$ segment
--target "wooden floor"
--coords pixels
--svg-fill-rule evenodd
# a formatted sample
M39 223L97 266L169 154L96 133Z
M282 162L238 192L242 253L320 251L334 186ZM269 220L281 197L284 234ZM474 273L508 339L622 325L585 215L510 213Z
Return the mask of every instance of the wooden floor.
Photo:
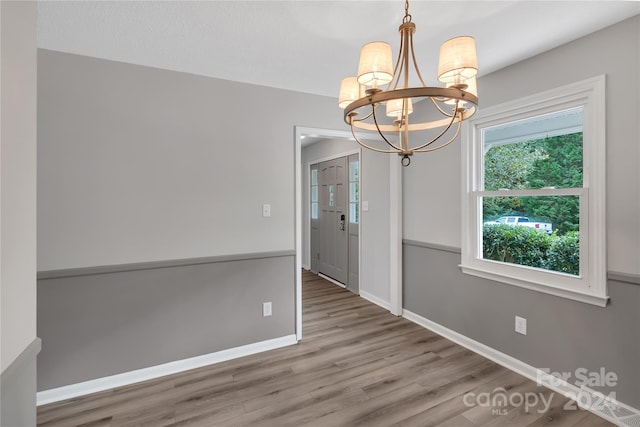
M610 424L590 413L579 410L562 410L567 399L532 382L409 321L398 317L306 271L303 278L303 340L300 344L104 392L38 408L38 426L245 426L436 426L605 426ZM502 393L501 386L508 396L543 396L551 401L550 409L542 414L542 403L526 412L517 398L510 399L516 405L491 407L482 399Z

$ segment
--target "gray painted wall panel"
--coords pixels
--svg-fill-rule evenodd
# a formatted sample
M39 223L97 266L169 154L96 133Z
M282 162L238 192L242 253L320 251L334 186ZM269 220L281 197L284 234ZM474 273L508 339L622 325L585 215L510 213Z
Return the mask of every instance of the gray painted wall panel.
M463 274L459 269L460 255L441 248L460 247L461 174L460 143L457 150L444 150L416 158L410 167L404 169L404 250L404 308L539 368L570 371L580 368L596 370L602 367L617 373L620 379L615 391L622 402L640 409L640 331L640 286L614 278L638 277L640 273L640 148L639 102L640 89L637 77L640 73L640 15L504 69L479 78L480 109L606 73L607 167L607 250L609 277L610 304L605 309ZM518 335L513 331L515 314L528 318L528 336ZM426 242L426 247L407 245L409 241ZM626 48L611 49L621 44Z
M607 231L608 271L640 275L640 178L640 125L639 116L640 83L637 77L640 73L640 15L514 65L479 78L478 83L481 109L600 75L606 75L607 215ZM461 152L464 144L459 137L450 147L420 156L416 155L410 167L404 169L404 239L461 247ZM620 45L619 49L610 48Z
M38 280L38 331L42 341L42 350L38 362L38 387L40 391L236 347L274 338L294 334L294 255L281 257L180 266L43 280ZM262 302L272 301L273 313L271 317L262 318Z
M480 78L478 84L482 93L482 105L493 105L600 75L606 75L606 141L607 255L608 271L640 275L640 146L640 80L640 14L620 23L587 36L515 65ZM527 84L522 84L525 75Z
M585 368L592 372L598 372L601 366L619 376L617 387L598 390L606 393L615 392L618 400L640 409L640 371L637 366L640 359L640 286L609 280L610 304L606 309L464 274L459 269L460 255L452 252L404 243L404 308L466 336L514 357L537 368L547 368L557 372L574 372L578 368ZM514 333L514 320L516 315L527 318L527 336Z
M39 349L39 341L36 337L36 175L37 65L37 5L35 1L1 1L0 6L0 91L1 95L0 120L0 347L0 425L8 427L34 426L36 418L35 397L36 354Z
M43 390L295 333L294 257L169 267L165 262L240 254L291 251L295 246L294 126L345 129L335 99L46 50L38 50L38 269L44 272L145 264L151 269L45 280L38 282L38 330L44 340L37 387ZM273 317L261 318L261 302L273 301ZM261 217L264 203L272 204L272 217ZM243 114L229 114L230 108ZM153 268L157 262L166 268Z
M0 59L1 70L0 145L0 299L0 368L3 372L36 337L35 311L36 285L35 280L36 258L36 109L37 105L36 84L37 61L36 52L36 33L37 11L35 2L2 1L0 5L1 16Z
M332 98L257 86L58 52L38 50L38 270L50 270L294 249L294 125L346 129L341 112ZM262 218L262 206L271 203L271 217Z
M7 427L27 427L36 425L36 369L37 355L41 348L41 340L37 338L0 374L0 394L1 398L0 407L0 426Z

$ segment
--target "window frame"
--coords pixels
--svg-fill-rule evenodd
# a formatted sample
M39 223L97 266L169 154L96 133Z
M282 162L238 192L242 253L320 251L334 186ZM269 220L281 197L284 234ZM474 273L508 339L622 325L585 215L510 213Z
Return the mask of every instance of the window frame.
M482 109L464 124L465 146L462 150L462 243L461 269L464 273L541 292L603 307L607 305L606 232L606 181L605 76L603 75L498 105ZM536 196L553 195L580 195L580 276L576 276L514 264L482 259L482 198L498 192L482 191L483 153L482 129L498 125L575 107L583 107L583 186L579 189L536 190ZM531 191L512 190L507 193L501 191L500 196L518 196Z

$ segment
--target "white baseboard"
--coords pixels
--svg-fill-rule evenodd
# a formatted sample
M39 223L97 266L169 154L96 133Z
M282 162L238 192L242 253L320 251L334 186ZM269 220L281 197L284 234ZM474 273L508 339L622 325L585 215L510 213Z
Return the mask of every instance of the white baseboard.
M291 345L297 343L296 334L290 335L268 340L181 360L101 378L43 391L37 393L37 405L39 406L72 398L152 379L238 358Z
M557 377L551 375L522 361L481 343L405 309L403 313L403 317L440 335L511 370L552 390L576 401L578 406L591 412L619 426L637 427L640 423L640 410L627 405L601 393L584 386L579 387Z
M389 302L382 299L366 291L360 289L359 294L360 296L365 299L389 311L391 307Z

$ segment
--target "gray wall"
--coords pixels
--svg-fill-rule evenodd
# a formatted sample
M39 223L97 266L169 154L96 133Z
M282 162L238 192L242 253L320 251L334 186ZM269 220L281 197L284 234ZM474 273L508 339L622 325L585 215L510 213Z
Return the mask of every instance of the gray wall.
M48 277L60 270L120 265L126 271L135 263L189 260L194 258L294 251L294 125L341 129L344 125L334 99L45 50L38 51L38 269ZM38 387L42 390L295 333L295 257L283 258L270 258L249 265L238 262L175 269L171 268L39 281L38 330L43 342ZM262 301L273 301L273 317L261 318ZM262 203L272 204L272 217L262 218Z
M294 247L294 125L341 129L345 126L334 99L50 51L39 50L38 139L38 270L48 270L290 249ZM261 216L263 202L272 204L272 216L266 219Z
M44 390L179 360L275 338L294 334L294 254L272 255L266 253L264 258L237 260L214 259L197 264L146 268L101 274L82 268L73 276L53 274L51 278L38 280L38 331L43 340L43 349L39 357L38 388ZM262 302L272 301L273 316L262 318Z
M575 372L575 368L586 368L590 372L599 372L601 367L618 375L618 384L613 388L595 389L607 393L614 392L619 400L635 407L640 407L640 372L637 365L640 360L640 340L638 329L640 322L640 285L609 280L608 286L611 303L606 309L463 274L458 267L461 254L443 250L422 247L404 242L404 308L538 368L548 368L555 372ZM514 319L516 315L527 318L527 336L514 333Z
M0 317L0 333L1 391L0 426L24 426L35 425L35 358L39 349L39 342L36 338L36 106L36 2L20 2L0 1L1 29L1 81L0 156L1 160L0 193Z
M610 304L605 309L462 274L459 269L460 254L405 244L404 307L415 313L539 368L572 371L580 367L596 370L601 366L618 374L620 380L616 389L618 400L640 408L640 375L637 366L640 359L640 288L637 284L640 272L640 140L639 125L640 17L636 17L479 79L481 107L486 107L598 75L606 74L607 136L607 200L608 270L631 278L628 283L609 280ZM404 238L408 240L460 248L460 162L461 145L417 158L405 171L405 223ZM514 315L521 315L528 319L528 336L514 333Z
M361 212L361 249L360 290L376 297L385 302L389 302L389 231L390 227L389 210L389 155L378 153L363 149L361 155L361 201L369 201L369 212ZM302 185L303 191L303 221L309 217L307 202L309 198L309 189L307 164L361 147L354 141L335 139L327 139L303 148L302 153L303 179ZM309 238L305 222L303 222L303 259L309 259L307 251ZM398 158L394 155L393 160Z
M0 375L0 394L1 398L0 411L0 425L8 427L30 427L36 425L36 404L37 364L36 359L41 348L41 343L40 339L35 339Z

